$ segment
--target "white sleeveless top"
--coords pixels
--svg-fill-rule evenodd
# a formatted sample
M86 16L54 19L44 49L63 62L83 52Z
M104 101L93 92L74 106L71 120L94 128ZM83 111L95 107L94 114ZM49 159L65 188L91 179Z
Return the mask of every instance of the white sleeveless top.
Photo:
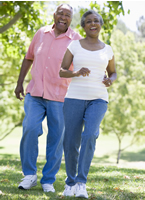
M102 99L108 102L108 94L107 89L103 83L102 83L105 73L106 69L108 65L108 61L112 59L113 55L113 52L111 46L106 44L104 48L99 50L93 51L87 50L83 48L82 47L79 41L80 40L76 40L71 42L68 47L69 51L73 54L73 61L74 71L77 71L83 67L87 68L91 71L89 75L85 77L81 76L77 77L73 77L67 91L66 98L70 98L77 99L85 100Z

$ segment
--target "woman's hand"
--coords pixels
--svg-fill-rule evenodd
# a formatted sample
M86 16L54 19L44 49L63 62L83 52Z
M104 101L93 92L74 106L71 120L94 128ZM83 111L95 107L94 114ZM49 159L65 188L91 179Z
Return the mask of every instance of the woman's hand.
M106 77L105 75L104 78L102 82L103 82L106 87L110 87L112 84L112 80L111 79Z
M89 76L89 75L91 71L87 68L81 68L79 71L75 72L76 77L77 76L81 76L82 74L83 77L88 76Z
M104 78L102 82L104 83L106 87L110 87L116 79L117 77L116 68L115 67L115 63L114 56L113 56L111 61L110 59L107 67L107 71L108 77L106 76L104 76Z

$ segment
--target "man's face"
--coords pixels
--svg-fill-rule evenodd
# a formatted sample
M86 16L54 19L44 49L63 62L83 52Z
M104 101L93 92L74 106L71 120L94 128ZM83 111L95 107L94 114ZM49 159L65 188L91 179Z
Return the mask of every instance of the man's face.
M70 25L72 18L72 11L70 7L66 5L63 5L57 9L56 13L54 13L54 17L55 29L56 29L61 32L63 33L66 32L66 31Z

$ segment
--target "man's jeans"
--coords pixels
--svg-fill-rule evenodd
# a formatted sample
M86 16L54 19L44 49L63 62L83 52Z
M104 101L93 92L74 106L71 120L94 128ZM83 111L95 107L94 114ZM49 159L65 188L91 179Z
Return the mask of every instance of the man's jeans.
M107 110L107 102L103 100L99 99L93 100L84 100L72 99L66 98L64 104L64 114L65 126L64 145L64 149L66 169L67 176L66 180L66 184L71 186L76 184L78 182L86 183L89 170L90 166L94 153L95 149L96 139L99 135L99 127L102 120Z
M22 168L24 175L35 175L37 171L36 165L38 153L38 137L43 134L42 127L42 122L47 115L47 121L48 129L46 149L46 163L43 169L43 176L40 183L44 184L47 183L51 184L56 180L55 176L58 171L60 167L63 149L64 126L63 107L63 103L61 102L51 101L44 99L40 97L33 97L28 93L25 98L24 107L25 113L25 117L23 121L23 135L21 140L20 149L20 154L21 158Z

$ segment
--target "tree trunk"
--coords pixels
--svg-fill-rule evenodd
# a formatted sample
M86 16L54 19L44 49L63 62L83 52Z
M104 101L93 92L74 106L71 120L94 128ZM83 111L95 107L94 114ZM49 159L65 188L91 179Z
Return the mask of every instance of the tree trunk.
M121 155L121 150L122 152L121 147L121 140L119 140L119 147L117 157L117 164L119 164L120 157Z
M117 164L119 164L119 160L121 155L121 149L118 150L117 160Z

